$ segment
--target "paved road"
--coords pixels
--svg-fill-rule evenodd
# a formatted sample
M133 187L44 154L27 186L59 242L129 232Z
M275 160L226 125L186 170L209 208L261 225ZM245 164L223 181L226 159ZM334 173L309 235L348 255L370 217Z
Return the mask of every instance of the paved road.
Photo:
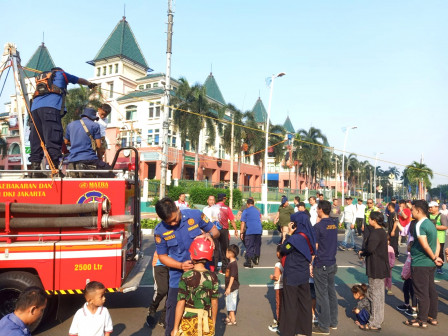
M266 328L272 321L275 305L275 293L268 275L272 272L276 260L275 253L276 244L279 238L275 237L263 237L262 254L259 267L252 269L243 269L244 258L240 257L238 263L240 267L239 271L241 284L237 315L238 326L227 326L217 323L216 336L229 335L236 336L259 335L275 335ZM149 302L153 292L151 269L147 269L141 287L133 293L121 294L108 294L106 304L110 311L114 325L113 336L160 336L164 335L163 330L160 326L150 329L144 324ZM424 335L445 335L448 328L448 266L446 266L446 274L436 277L436 284L439 295L439 327L430 327L424 331L407 327L401 323L407 318L394 308L402 302L400 272L405 258L401 257L393 271L394 285L392 290L394 295L386 297L385 321L383 325L382 335L420 335L423 331ZM332 331L330 335L366 335L354 325L351 310L356 304L350 291L352 284L367 281L365 271L354 252L346 251L337 254L338 268L336 281L339 306L339 323L338 330ZM40 336L46 336L67 335L73 315L83 303L83 296L67 296L60 302L59 320L49 323L34 334ZM144 241L146 254L151 255L155 248L152 237L146 236ZM218 322L225 316L225 303L222 296L219 301ZM236 239L232 237L231 243L237 243ZM339 235L340 240L344 237Z

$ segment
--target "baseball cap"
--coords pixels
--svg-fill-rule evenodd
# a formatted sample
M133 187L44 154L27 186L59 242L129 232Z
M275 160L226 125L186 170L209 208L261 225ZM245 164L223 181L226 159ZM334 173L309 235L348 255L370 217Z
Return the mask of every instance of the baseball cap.
M432 201L428 204L428 207L439 207L439 204L437 203L438 202Z
M224 200L225 197L226 199L226 194L224 193L220 193L217 195L217 199L220 200Z
M282 205L285 204L288 200L289 199L285 196L283 196L281 200L281 203Z

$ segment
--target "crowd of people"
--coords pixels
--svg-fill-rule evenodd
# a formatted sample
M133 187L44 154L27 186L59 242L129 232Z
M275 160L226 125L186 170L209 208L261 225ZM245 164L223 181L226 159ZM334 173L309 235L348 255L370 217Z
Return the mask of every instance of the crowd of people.
M443 272L444 255L448 253L444 248L448 218L445 206L440 211L438 202L391 200L383 214L370 198L365 205L359 198L355 206L351 197L345 198L346 204L342 211L336 199L330 201L309 197L309 211L297 196L294 200L294 206L290 206L287 197L283 196L275 221L282 236L275 252L278 260L270 277L274 283L275 297L275 320L267 329L285 336L320 334L327 335L338 328L338 306L335 279L338 268L336 258L337 251L354 250L365 265L368 284L356 284L350 290L358 303L353 309L355 324L363 331L380 331L384 320L385 294L392 294L391 270L399 253L398 244L407 247L406 258L402 271L404 303L396 307L410 318L402 323L408 327L421 328L438 325L438 296L434 282L435 272ZM190 335L213 336L217 321L219 286L217 273L222 272L225 278L224 291L227 313L222 322L229 326L237 325L237 309L239 282L237 258L241 251L236 244L230 244L229 224L233 227L235 236L243 241L245 257L244 267L251 268L259 263L262 227L260 211L255 207L253 198L249 198L236 217L242 221L239 232L231 208L226 204L226 194L218 194L217 203L211 194L203 211L190 208L182 193L177 201L165 197L156 203L156 211L161 220L154 232L156 247L152 264L155 282L153 299L149 307L147 323L152 328L157 322L164 327L166 336ZM68 335L110 335L114 326L108 311L105 307L105 286L95 280L85 286L85 303L74 316ZM47 301L45 292L35 286L24 291L17 302L15 311L0 320L0 330L11 330L10 335L31 335L26 328L41 318ZM163 298L167 298L160 319L156 320L156 312ZM342 226L345 230L344 241L338 246L338 230ZM357 247L354 236L362 234L362 243Z

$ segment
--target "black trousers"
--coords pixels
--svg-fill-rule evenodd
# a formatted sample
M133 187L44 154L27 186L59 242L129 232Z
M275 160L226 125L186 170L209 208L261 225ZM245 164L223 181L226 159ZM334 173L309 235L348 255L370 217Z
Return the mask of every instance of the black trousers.
M418 320L425 322L427 321L428 317L435 319L437 318L438 308L438 294L435 287L434 279L434 275L436 267L429 267L413 266L411 270L414 292L416 297L418 301Z
M397 258L399 254L398 243L398 237L399 233L396 233L394 237L390 236L390 233L389 236L390 244L393 248L395 253L395 255Z
M356 231L358 235L358 236L362 235L362 228L363 218L356 218L355 225L356 223Z
M251 234L245 236L246 256L246 258L251 258L258 257L260 256L261 242L261 234Z
M153 266L154 281L155 281L153 301L150 305L149 310L157 311L160 303L163 299L168 293L169 285L169 268L163 265ZM164 311L166 310L166 306L163 310ZM161 319L163 319L163 315L162 317Z
M222 261L221 270L224 273L226 269L229 261L226 257L226 252L229 245L229 230L223 228L218 231L220 231L220 235L217 239L219 242L219 246L221 254L221 263Z
M61 155L61 151L63 139L63 128L61 122L60 110L49 107L42 107L31 112L34 122L31 122L30 131L30 145L31 153L29 159L30 162L35 162L39 163L42 161L44 154L43 150L40 144L40 136L46 147L50 157L56 167L58 166Z
M403 285L404 302L407 306L411 302L412 307L417 307L417 300L415 296L413 286L413 282L411 278L404 280Z
M445 257L444 247L445 243L440 243L440 250L439 257L443 260L445 260L444 255ZM443 267L441 266L437 266L437 269L441 269Z
M282 336L294 336L297 334L311 336L312 332L312 302L309 283L293 286L283 284L283 298L280 308L280 315L279 328Z

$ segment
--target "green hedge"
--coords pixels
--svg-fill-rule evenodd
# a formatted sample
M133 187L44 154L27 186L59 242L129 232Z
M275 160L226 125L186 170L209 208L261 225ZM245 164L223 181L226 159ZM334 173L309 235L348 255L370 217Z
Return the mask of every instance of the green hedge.
M159 219L142 219L141 221L141 225L143 229L154 229L155 227L160 221ZM267 221L262 221L262 226L264 230L277 230L276 226L273 222ZM238 231L240 228L240 221L235 221ZM230 229L233 229L231 225L230 224Z
M207 200L210 195L214 195L217 199L218 194L222 193L226 194L227 198L227 202L229 202L230 196L230 190L228 189L206 188L204 187L194 187L189 190L190 198L189 197L190 203L206 205L207 204ZM232 209L238 209L242 204L242 192L238 189L233 189L233 204Z

